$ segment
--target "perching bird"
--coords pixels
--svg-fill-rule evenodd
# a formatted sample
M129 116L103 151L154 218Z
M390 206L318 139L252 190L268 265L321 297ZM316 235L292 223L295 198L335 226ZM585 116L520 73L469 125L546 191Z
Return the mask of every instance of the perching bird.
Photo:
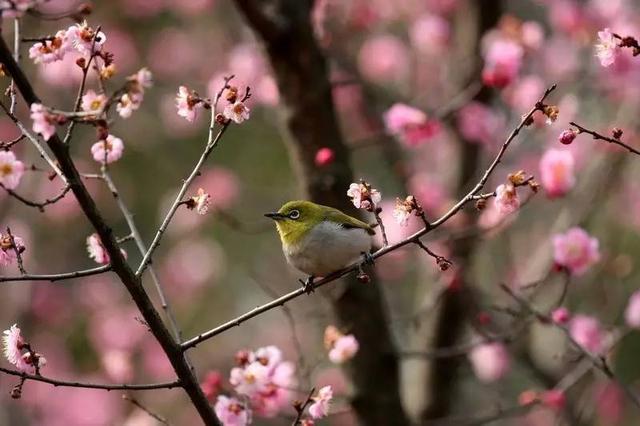
M288 262L297 269L309 275L307 281L303 282L304 287L307 292L313 291L313 278L326 276L353 263L363 256L366 262L371 262L370 251L372 247L372 237L376 233L371 226L336 209L306 201L290 201L285 204L275 213L264 214L275 221L281 240L284 254Z

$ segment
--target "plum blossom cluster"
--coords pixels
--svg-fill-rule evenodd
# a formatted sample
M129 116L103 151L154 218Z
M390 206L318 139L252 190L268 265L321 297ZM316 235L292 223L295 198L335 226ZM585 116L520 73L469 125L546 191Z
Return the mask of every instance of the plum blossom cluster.
M8 266L14 263L18 260L18 254L22 254L26 249L23 239L17 236L12 235L8 232L5 234L0 233L0 266Z
M410 147L414 147L432 138L439 133L441 126L437 120L429 119L426 113L413 107L401 103L397 103L384 113L383 118L387 132L398 138L401 142Z
M60 30L52 37L46 37L35 43L29 50L29 57L37 64L39 63L46 64L62 60L68 52L76 52L84 57L88 57L101 53L103 45L106 41L106 35L102 32L90 27L86 21L73 25L64 30Z
M630 36L622 37L612 32L608 27L603 30L598 32L598 41L595 46L595 54L603 67L608 67L614 64L622 48L630 48L634 57L640 55L640 45L634 37Z
M119 115L123 118L129 118L135 110L139 109L144 97L145 89L152 87L153 83L153 74L146 68L142 68L136 73L128 77L125 89L125 93L121 95L116 106L116 109Z
M25 169L24 165L21 161L17 160L15 154L10 151L0 151L0 184L7 189L15 189L19 184Z
M274 346L261 347L255 351L241 351L237 353L235 358L238 365L231 370L229 381L237 394L249 401L250 405L244 409L247 414L247 418L250 418L250 411L264 417L274 417L283 410L291 406L291 391L297 384L294 364L288 361L284 361L280 349ZM222 401L218 396L218 402Z
M331 325L326 327L324 334L324 343L325 347L328 351L328 356L331 362L337 364L341 364L349 360L355 356L359 349L359 344L354 335L350 334L346 335L342 333L334 326Z
M573 227L563 234L554 235L552 240L554 253L554 260L556 264L566 269L573 275L579 276L583 274L594 264L600 260L599 243L597 239L589 235L584 229L577 227Z
M308 412L312 419L304 418L300 422L304 426L313 426L314 424L313 419L319 419L325 417L329 414L330 404L333 397L333 391L331 386L324 386L314 395L310 397L309 402L311 402L308 408ZM294 407L301 415L304 409L304 404L294 404Z
M52 114L43 104L35 103L30 106L30 117L33 122L32 129L34 132L39 134L46 140L50 139L56 132L56 125L63 124L67 121L66 118L58 114Z
M32 350L31 346L25 340L16 324L3 332L2 341L3 353L8 362L15 366L19 371L32 374L39 374L40 370L46 363L46 359L40 354Z
M347 195L356 208L373 212L382 199L381 194L377 189L370 187L372 186L363 180L359 183L351 183L347 193Z
M246 106L245 101L251 97L250 89L248 87L244 96L240 100L239 95L238 88L234 86L227 86L225 89L225 97L227 104L224 108L222 114L216 115L216 121L222 124L232 121L237 124L244 122L250 118L250 109ZM203 108L212 108L211 100L200 97L197 92L190 90L185 86L179 86L176 99L177 114L192 123L196 116L198 109Z

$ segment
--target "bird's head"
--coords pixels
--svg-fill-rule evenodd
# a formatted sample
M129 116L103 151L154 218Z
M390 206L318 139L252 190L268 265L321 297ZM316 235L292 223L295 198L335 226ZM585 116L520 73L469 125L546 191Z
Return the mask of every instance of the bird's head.
M298 200L285 203L277 212L267 213L264 215L274 220L275 222L283 244L295 244L319 223L323 220L325 213L322 206L316 204L309 201Z

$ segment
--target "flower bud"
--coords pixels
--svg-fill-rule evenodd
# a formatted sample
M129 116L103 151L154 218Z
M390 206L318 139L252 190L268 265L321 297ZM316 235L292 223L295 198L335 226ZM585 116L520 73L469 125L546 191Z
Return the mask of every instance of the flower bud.
M612 135L614 139L618 139L618 140L622 137L623 133L623 130L617 127L612 129Z
M577 133L572 129L568 130L564 130L560 135L559 138L559 142L563 144L567 145L571 144L576 137Z

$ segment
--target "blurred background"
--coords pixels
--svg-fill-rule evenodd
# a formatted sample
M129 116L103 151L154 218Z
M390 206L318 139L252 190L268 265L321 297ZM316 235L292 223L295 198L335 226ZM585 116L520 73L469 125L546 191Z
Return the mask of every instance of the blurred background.
M433 348L440 298L456 289L463 274L467 297L451 328L452 343L470 342L483 326L497 334L511 323L490 308L511 303L497 285L502 282L514 288L548 277L533 299L544 310L562 293L562 275L548 272L553 268L551 236L579 225L600 241L601 260L584 275L571 280L565 304L570 310L596 316L609 329L620 325L627 298L638 286L637 254L640 249L640 194L638 190L638 159L583 135L570 146L559 145L558 136L571 120L607 134L614 125L624 129L624 139L633 145L638 129L640 60L625 51L610 68L602 67L593 53L597 32L608 26L617 33L640 36L640 6L633 0L476 1L466 0L316 0L310 18L317 42L327 59L335 109L356 178L364 178L382 193L382 214L392 243L420 228L419 218L400 228L391 216L396 197L415 194L432 220L447 211L487 166L510 131L553 82L559 85L550 100L560 108L560 118L549 126L541 116L517 138L487 186L489 192L520 168L539 179L541 156L551 149L570 151L575 161L576 184L565 195L552 197L544 186L518 212L503 218L495 214L492 200L482 213L470 206L427 240L434 251L451 257L455 267L442 273L432 258L411 245L378 261L375 268L393 338L400 353L401 392L408 414L419 424L431 424L423 414L431 391L424 385L434 364L422 354ZM301 275L286 265L273 224L262 214L303 195L286 140L281 93L262 44L231 0L115 0L94 2L89 24L101 27L107 37L105 49L114 53L117 75L106 84L112 90L144 65L154 73L154 87L147 90L143 106L127 121L116 117L110 132L125 141L124 157L109 169L146 242L150 242L182 182L193 167L206 142L208 117L201 109L193 124L176 115L176 87L184 84L204 97L213 97L225 75L235 74L235 85L252 87L250 121L230 127L192 188L202 187L213 196L211 212L204 217L180 208L155 256L154 265L186 337L208 329L296 288ZM18 323L29 340L48 360L44 375L81 381L143 383L173 379L172 369L153 337L146 331L130 298L115 276L107 274L64 282L1 283L0 329ZM232 393L227 379L236 351L270 345L281 347L286 359L299 363L300 399L314 386L333 385L335 413L318 424L347 425L358 423L348 404L350 376L327 359L322 339L325 327L334 323L331 299L344 290L341 283L267 313L198 346L189 353L201 380L213 369L222 373L224 394ZM522 391L550 389L578 362L561 332L534 323L509 342L510 370L490 385L477 380L465 355L454 357L455 369L439 397L449 400L443 416L472 416L492 408L517 406ZM113 392L58 387L27 381L20 401L9 398L17 378L0 374L0 425L153 425L157 422ZM93 231L71 194L42 213L17 202L0 192L0 224L26 240L25 267L29 273L58 273L93 267L84 242ZM567 392L568 408L560 413L545 406L494 423L506 425L637 424L640 414L618 387L597 373L588 373ZM23 46L23 64L45 105L71 110L81 74L73 59L37 66L28 59L29 42ZM199 424L199 419L181 390L138 392L135 398L176 425ZM424 111L436 130L411 138L392 133L384 113L399 102ZM640 341L633 332L617 345L610 363L623 382L632 384L640 373L637 357ZM504 85L486 74L495 44L506 40L515 46L518 65ZM128 235L128 228L105 184L87 179L89 189L118 236ZM100 167L89 154L96 132L81 125L70 145L80 172L96 173ZM58 193L62 185L42 172L28 171L16 191L38 200ZM43 21L27 15L22 21L23 37L39 37L72 25L72 21ZM30 144L19 144L13 152L26 164L47 168ZM49 0L38 10L54 14L77 7L75 0ZM274 418L253 418L256 425L290 424L293 409ZM0 140L8 141L20 134L9 119L1 117ZM133 266L141 259L132 241L123 245ZM3 20L3 38L13 40L11 20ZM27 108L20 102L18 115L30 124ZM317 168L331 167L331 160L317 160ZM15 266L4 268L2 275L18 274ZM147 275L148 292L157 299Z

